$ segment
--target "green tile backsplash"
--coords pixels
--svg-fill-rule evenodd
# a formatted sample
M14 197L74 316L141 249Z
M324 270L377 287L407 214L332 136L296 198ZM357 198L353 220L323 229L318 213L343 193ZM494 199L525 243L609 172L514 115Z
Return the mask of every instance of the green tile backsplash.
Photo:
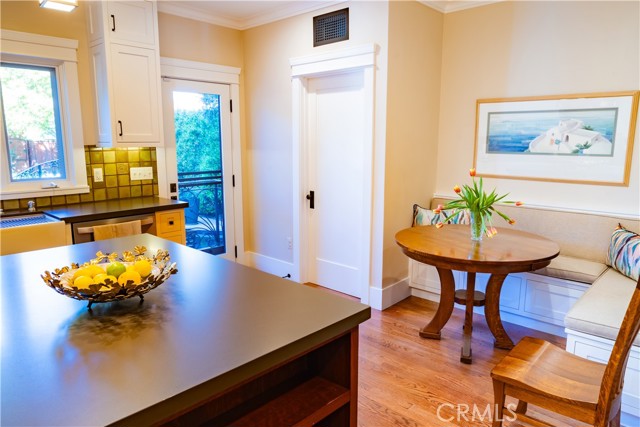
M28 200L35 200L37 208L87 202L147 196L155 196L159 194L158 187L156 148L103 148L85 147L85 157L88 183L90 187L90 193L59 196L5 200L1 202L2 209L6 211L21 209L26 209ZM153 169L153 179L130 181L129 176L129 167L146 167L150 165ZM103 182L93 183L93 168L103 168Z

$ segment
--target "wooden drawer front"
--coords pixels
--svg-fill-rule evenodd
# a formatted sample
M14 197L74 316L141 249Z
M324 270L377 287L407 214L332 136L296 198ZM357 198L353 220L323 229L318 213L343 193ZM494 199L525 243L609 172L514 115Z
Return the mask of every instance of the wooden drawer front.
M163 234L180 232L184 228L183 211L171 211L167 212L160 212L156 214L156 218L157 224L156 223L157 231L158 235Z
M159 237L181 244L186 244L185 238L185 234L181 232L176 232L178 233L169 233L171 234L165 233L161 234Z

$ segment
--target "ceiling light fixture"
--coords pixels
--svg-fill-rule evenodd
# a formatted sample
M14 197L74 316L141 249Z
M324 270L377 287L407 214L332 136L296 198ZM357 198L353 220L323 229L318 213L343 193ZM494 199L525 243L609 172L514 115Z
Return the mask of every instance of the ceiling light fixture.
M52 9L66 12L70 12L74 10L78 5L77 0L39 0L40 7Z

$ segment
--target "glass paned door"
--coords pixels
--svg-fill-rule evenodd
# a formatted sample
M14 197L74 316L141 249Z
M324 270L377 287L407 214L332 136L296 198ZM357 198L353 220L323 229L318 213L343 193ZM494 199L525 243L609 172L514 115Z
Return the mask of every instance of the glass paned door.
M177 183L177 199L189 202L189 206L185 211L187 245L207 252L233 258L233 250L229 251L229 246L233 244L233 220L231 150L228 134L230 125L229 108L229 88L225 85L171 79L167 79L163 84L163 100L165 104L166 142L167 175L170 183Z

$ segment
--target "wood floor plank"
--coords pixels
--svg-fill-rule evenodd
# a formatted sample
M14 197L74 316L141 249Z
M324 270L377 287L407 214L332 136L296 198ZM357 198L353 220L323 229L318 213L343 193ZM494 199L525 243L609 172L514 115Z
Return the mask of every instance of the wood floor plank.
M493 348L493 338L481 315L474 315L473 347L473 364L467 365L459 362L465 311L457 308L442 332L442 340L422 339L417 333L435 314L437 303L414 297L410 297L383 311L372 310L372 318L360 326L358 427L384 427L388 426L425 427L455 426L466 427L489 427L491 423L490 411L493 404L493 392L490 371L509 351ZM565 339L512 324L505 323L505 328L515 343L527 335L545 339L564 349ZM581 427L585 425L531 406L529 412L559 427ZM505 427L524 426L515 421L504 423Z

